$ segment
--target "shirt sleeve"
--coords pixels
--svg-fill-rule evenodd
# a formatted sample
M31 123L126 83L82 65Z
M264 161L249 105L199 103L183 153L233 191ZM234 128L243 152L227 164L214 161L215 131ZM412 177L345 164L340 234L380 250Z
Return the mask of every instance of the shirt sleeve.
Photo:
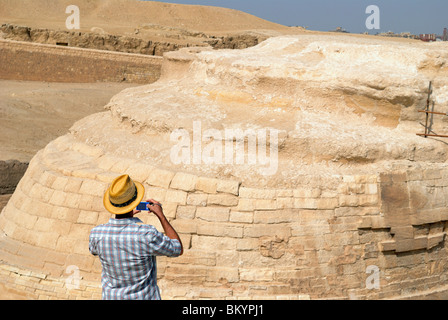
M155 256L161 256L176 257L180 256L181 251L181 247L180 242L176 239L171 239L162 233L157 230L156 228L152 227L150 233L148 233L149 250L149 254Z
M91 235L90 234L89 241L89 250L92 255L97 256L99 254L98 251L98 242L96 238Z

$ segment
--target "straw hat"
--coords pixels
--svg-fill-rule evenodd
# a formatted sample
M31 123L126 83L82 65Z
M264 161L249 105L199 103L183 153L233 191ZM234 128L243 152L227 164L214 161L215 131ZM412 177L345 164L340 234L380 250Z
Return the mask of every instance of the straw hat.
M140 182L135 182L127 175L121 175L113 180L110 186L104 195L103 202L105 208L111 213L117 215L125 214L135 209L142 200L144 196L145 192L144 186Z

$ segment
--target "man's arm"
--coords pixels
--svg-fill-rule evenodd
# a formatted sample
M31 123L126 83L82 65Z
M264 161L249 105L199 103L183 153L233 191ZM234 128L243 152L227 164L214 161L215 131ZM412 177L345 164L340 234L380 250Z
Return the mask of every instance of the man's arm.
M180 244L181 248L181 252L180 255L184 254L183 253L183 246L179 236L175 230L171 225L165 216L163 212L163 210L160 203L152 199L146 201L149 202L154 203L154 205L148 205L148 209L157 216L167 237L173 240L178 240Z

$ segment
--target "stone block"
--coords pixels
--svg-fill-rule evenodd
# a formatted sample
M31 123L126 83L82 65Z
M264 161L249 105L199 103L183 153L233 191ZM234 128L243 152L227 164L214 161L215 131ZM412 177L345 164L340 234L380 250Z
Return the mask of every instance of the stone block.
M276 236L282 239L288 239L291 235L291 228L288 226L272 224L260 224L258 225L248 225L244 227L244 237L252 238L253 237L258 238L264 236Z
M207 205L208 195L206 194L193 193L189 193L187 197L187 205L200 206L204 207Z
M299 220L299 214L298 210L288 209L290 210L258 211L256 210L254 213L254 223L275 224L282 223L286 223L295 221L298 222Z
M142 183L147 180L150 174L156 169L152 166L140 163L135 163L129 167L126 173L134 180L138 182Z
M80 270L84 270L85 271L90 272L93 266L93 262L95 258L92 256L88 256L77 254L71 254L67 256L67 265L73 265L77 266Z
M378 205L379 201L379 198L377 194L372 194L370 195L360 195L359 198L359 206L365 207L369 207L373 206Z
M191 243L192 235L188 233L180 233L179 231L179 236L181 240L184 250L189 250L191 247Z
M117 177L119 175L125 174L128 170L128 169L134 165L135 161L131 160L132 159L120 158L122 159L117 158L114 163L109 170L113 172L117 173Z
M217 192L226 193L237 195L239 195L239 191L241 183L242 182L237 181L227 180L218 180L217 185Z
M58 238L55 250L58 252L67 253L72 253L74 249L75 245L78 241L78 239L64 235L62 235Z
M297 188L299 189L294 189L293 192L295 198L317 198L321 196L321 189L319 188Z
M294 208L294 198L290 197L278 197L276 200L277 209L283 209Z
M339 207L358 207L359 205L359 196L357 195L340 195L339 198Z
M423 178L426 180L437 179L441 179L442 177L440 169L427 169L423 171Z
M66 195L65 192L57 190L55 190L49 202L49 204L51 204L55 206L63 206L64 204Z
M163 205L163 211L166 217L170 219L174 219L176 216L176 212L178 205L177 203L165 202L161 205Z
M204 192L209 194L213 194L217 193L217 191L218 179L215 179L203 177L199 177L197 180L195 189L199 191Z
M407 252L423 248L426 248L427 242L426 238L424 237L421 238L425 241L424 245L420 248L416 248L415 241L417 240L413 239L405 239L397 240L395 246L395 251L399 253L402 252Z
M338 198L321 198L316 200L317 209L324 210L329 210L337 208L339 204Z
M412 225L407 225L409 226L397 226L391 227L390 232L392 234L394 234L394 238L396 241L400 240L409 239L413 239L414 237L414 229Z
M291 229L291 234L292 236L301 237L301 236L308 237L313 237L322 238L320 237L324 235L327 234L334 232L330 229L330 224L324 221L320 221L313 224L293 224L290 229Z
M144 184L145 190L145 195L144 200L151 199L153 199L157 201L162 203L166 200L166 196L167 190L163 188L151 186Z
M365 192L365 184L353 183L347 183L347 190L348 194L364 194Z
M63 206L65 207L72 208L78 208L82 197L82 195L75 193L70 193L66 192L65 199Z
M96 207L97 204L102 204L102 198L93 196L85 194L81 196L81 197L78 208L82 210L86 210L89 211L93 210L93 207Z
M71 226L72 223L70 222L65 221L61 220L54 220L53 222L52 231L60 235L65 235L69 233Z
M64 266L65 264L66 259L66 255L56 251L48 251L44 259L46 262L50 262L60 266Z
M303 209L317 209L318 207L317 200L313 198L295 198L294 201L294 208Z
M163 188L168 189L173 178L175 174L176 173L174 173L170 171L158 169L154 169L150 174L148 178L145 182L150 185Z
M271 269L263 269L259 268L255 269L250 269L240 268L239 271L239 275L240 281L256 282L265 281L269 282L273 281L275 275L275 271Z
M65 188L67 184L70 179L68 177L62 176L61 176L56 177L56 178L51 186L52 189L57 190L61 190L61 191L65 190Z
M177 219L171 222L171 223L173 227L176 231L180 233L195 234L197 231L197 225L198 225L197 221L188 219Z
M424 180L423 175L423 171L420 169L415 169L413 170L407 171L408 182L409 181L420 181Z
M38 240L36 244L39 247L51 249L55 249L57 244L58 238L61 236L57 233L53 232L43 232L39 234Z
M51 187L54 182L58 176L59 175L57 175L50 171L44 171L41 176L40 176L38 181L39 183L40 184L44 186Z
M47 218L43 217L39 217L36 222L33 229L37 231L46 232L52 231L54 219Z
M381 229L388 228L390 227L387 222L385 218L382 216L378 216L378 215L376 216L371 216L371 225L373 229ZM406 228L406 232L410 232L410 230Z
M211 282L219 283L224 281L230 283L234 283L239 282L240 278L239 277L239 272L238 268L234 267L234 268L215 266L217 267L211 268L207 271L207 277ZM228 289L223 292L219 292L217 296L215 292L214 298L218 297L222 298L226 298L232 295L232 290Z
M235 209L235 210L240 211L254 211L255 209L255 199L247 199L239 198L238 206Z
M190 249L185 252L180 258L176 259L176 263L182 264L195 265L212 266L216 266L216 255L214 251L207 251L194 249Z
M211 221L224 222L229 220L230 212L230 208L214 207L198 207L196 213L196 217L203 220L207 221Z
M256 199L255 198L254 203L255 210L274 210L277 208L277 204L276 200L264 199Z
M39 218L40 219L41 218L48 222L47 220L54 220L42 216L40 217L21 212L21 216L16 219L12 219L18 226L23 227L29 230L32 230L36 228L36 224Z
M433 248L443 242L445 238L446 234L445 232L441 232L441 233L429 235L427 239L427 248L428 250Z
M241 198L256 199L275 199L276 197L276 190L272 189L259 189L243 187L240 187L239 191L239 195Z
M292 189L277 189L276 192L276 197L278 198L289 197L293 197L294 195L294 190Z
M372 195L378 194L378 184L375 183L365 184L365 194Z
M94 225L83 224L77 223L73 223L71 226L68 236L75 239L88 239L90 235L90 232Z
M68 168L61 171L66 175L70 175L73 177L85 179L89 179L94 180L96 177L98 173L98 168L93 166L94 165L88 166L90 165L83 165L78 167L72 168Z
M178 206L177 209L176 214L176 218L187 219L194 219L196 211L196 206Z
M78 193L83 182L83 179L71 178L67 181L67 183L64 189L65 192L76 193Z
M105 192L108 186L104 183L99 181L91 180L87 179L83 181L81 186L79 190L79 193L89 195L100 197L103 197Z
M237 206L239 200L237 196L228 194L209 194L207 200L207 205L217 205L229 207L233 206Z
M86 256L90 255L89 246L89 240L87 239L85 240L80 240L77 242L76 243L73 249L72 253L86 255Z
M206 236L196 235L192 235L192 247L196 249L203 250L211 252L215 252L223 250L236 250L238 242L243 240L242 239L223 237Z
M441 212L445 211L443 209L432 209L428 210L421 210L416 213L416 214L412 216L412 223L416 225L420 225L439 222L443 220L442 219Z
M176 203L180 205L184 205L186 204L187 196L187 192L178 190L176 190L168 189L166 195L165 200L170 202L172 203Z
M70 148L74 151L76 151L88 156L95 158L98 158L104 155L104 151L100 148L98 147L90 146L84 143L76 143L76 142L71 144Z
M173 189L177 189L189 192L191 192L195 190L196 183L198 179L198 177L194 175L180 172L179 172L174 175L174 176L170 184L170 188Z
M70 222L76 222L78 218L80 211L79 209L62 207L57 207L53 210L49 212L51 212L51 218Z
M76 222L82 224L86 224L95 225L97 224L98 216L99 215L98 212L87 211L81 210L83 211L80 211L78 218Z
M112 216L108 211L102 211L104 212L99 212L98 220L96 225L105 224L109 221Z
M258 238L245 238L241 239L238 239L237 245L236 249L239 251L251 251L258 250L259 246L259 242Z
M212 222L201 221L197 227L197 235L204 235L220 237L241 238L243 237L243 227L233 224L222 223Z
M232 211L231 211L230 214L229 221L233 222L246 223L253 223L253 216L254 216L253 212Z
M228 267L232 267L237 268L239 265L239 253L235 250L218 250L220 251L216 251L216 264L217 266Z

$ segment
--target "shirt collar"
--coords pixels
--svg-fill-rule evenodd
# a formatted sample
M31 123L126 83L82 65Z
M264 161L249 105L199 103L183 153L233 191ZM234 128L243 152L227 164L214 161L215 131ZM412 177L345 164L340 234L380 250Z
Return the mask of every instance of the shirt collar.
M134 223L142 223L142 222L139 218L133 217L132 218L128 218L120 219L110 218L109 223L109 224L116 225L128 225Z

